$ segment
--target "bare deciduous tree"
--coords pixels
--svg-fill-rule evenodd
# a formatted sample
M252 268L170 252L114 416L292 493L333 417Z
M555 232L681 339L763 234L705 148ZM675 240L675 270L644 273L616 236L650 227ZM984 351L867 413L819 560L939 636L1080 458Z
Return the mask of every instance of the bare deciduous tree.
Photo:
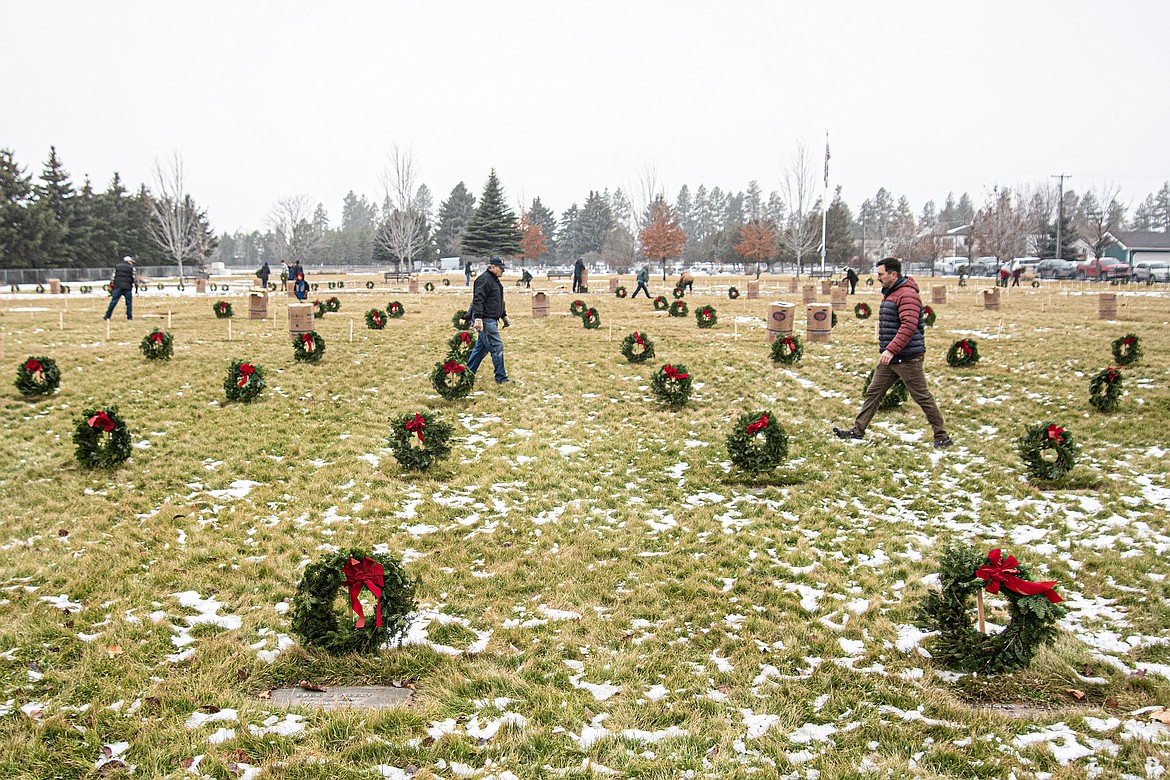
M415 257L423 249L426 238L426 215L417 200L417 174L411 152L395 145L390 152L389 167L383 172L382 183L384 192L383 221L376 233L376 243L385 252L395 258L397 269L413 271Z
M820 225L808 217L814 211L817 200L816 192L818 180L814 162L803 140L797 140L795 152L781 173L781 195L788 208L786 218L777 235L778 243L796 258L798 276L803 266L803 256L820 247Z
M321 239L323 232L314 220L314 210L309 196L297 194L277 200L270 209L267 219L268 226L273 232L275 238L273 250L277 260L281 262L288 262L293 259L303 261L309 252Z
M147 202L152 218L149 224L150 235L167 257L175 261L179 267L179 277L183 278L185 261L192 261L201 267L204 259L211 250L214 242L206 225L205 215L201 214L185 189L184 167L182 157L175 151L171 160L165 164L157 158L154 163L154 175L157 192L148 194Z
M1023 254L1031 229L1026 209L1018 198L1014 199L1010 189L996 187L991 192L984 207L977 212L972 229L972 239L982 254L996 257L1001 263Z
M1088 191L1082 199L1077 228L1077 235L1091 246L1095 257L1100 257L1105 249L1113 241L1107 235L1115 235L1124 227L1126 208L1118 199L1120 192L1120 186L1107 183Z

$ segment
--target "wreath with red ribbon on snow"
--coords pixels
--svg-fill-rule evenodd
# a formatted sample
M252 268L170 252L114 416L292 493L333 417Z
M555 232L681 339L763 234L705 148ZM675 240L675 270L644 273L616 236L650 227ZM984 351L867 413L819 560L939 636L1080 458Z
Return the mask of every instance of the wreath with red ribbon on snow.
M264 371L260 366L244 361L235 361L230 364L223 384L226 396L229 401L248 403L255 399L265 387Z
M84 410L75 427L73 438L76 461L85 468L113 468L118 466L131 456L131 436L125 421L119 416L115 405L103 408L93 408Z
M218 319L232 318L234 314L233 308L230 302L221 299L213 304L213 312Z
M978 363L980 356L978 351L977 342L973 339L963 339L954 342L948 350L946 357L946 361L949 366L956 367L968 367Z
M1120 369L1113 367L1109 367L1094 375L1090 381L1089 387L1090 395L1090 403L1094 408L1103 413L1112 413L1119 407L1122 394L1123 379Z
M453 431L453 427L430 412L403 414L392 419L388 441L396 459L404 470L425 470L435 463L448 457L451 451L450 441Z
M800 337L794 334L782 335L773 341L771 349L771 357L774 362L789 365L799 362L803 354L803 345Z
M156 328L140 341L140 350L148 360L169 360L173 355L173 335L160 329Z
M771 411L755 411L739 415L726 441L726 446L731 462L743 471L757 473L771 470L783 463L788 454L788 438L780 422Z
M621 345L621 354L631 363L642 363L654 357L654 346L652 341L643 333L636 331L625 337Z
M1034 478L1051 481L1056 481L1062 478L1074 467L1079 446L1071 433L1055 423L1046 421L1033 425L1027 425L1024 434L1016 440L1017 448L1030 476Z
M366 312L365 319L368 329L380 330L385 328L387 317L386 313L375 308Z
M29 398L46 396L56 392L59 387L61 375L55 360L44 356L32 356L18 366L15 386L22 395Z
M668 363L655 372L651 379L651 390L657 398L671 406L678 407L685 405L689 399L692 385L692 380L686 366L681 364L676 365Z
M325 340L315 331L311 331L294 335L294 360L301 362L316 363L321 360L325 351Z
M475 374L462 362L452 357L445 361L437 364L431 375L431 383L436 390L445 400L453 400L466 397L474 387Z

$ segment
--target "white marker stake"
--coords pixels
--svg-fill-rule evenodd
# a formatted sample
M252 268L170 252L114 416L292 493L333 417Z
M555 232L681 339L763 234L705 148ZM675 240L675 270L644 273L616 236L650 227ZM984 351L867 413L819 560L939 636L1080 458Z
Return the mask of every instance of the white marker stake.
M105 322L106 330L106 340L108 341L110 337L110 320L106 318Z
M59 312L59 327L62 331L64 329L63 318L63 312Z
M353 337L354 322L353 319L350 319L349 326L349 342L352 343Z
M978 629L980 633L986 634L984 606L982 595L982 588L976 592L977 598L977 607Z
M167 326L168 330L171 329L172 323L172 314L171 309L172 308L168 307L167 322Z
M227 323L227 330L228 340L231 341L232 339L232 322L231 318L228 318Z

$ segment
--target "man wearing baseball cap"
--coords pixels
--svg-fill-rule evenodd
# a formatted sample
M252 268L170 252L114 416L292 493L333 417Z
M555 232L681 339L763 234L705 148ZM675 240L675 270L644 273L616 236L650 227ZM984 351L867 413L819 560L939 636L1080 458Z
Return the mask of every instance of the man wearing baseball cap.
M104 316L103 320L109 320L120 298L125 298L126 318L132 321L132 297L136 282L136 272L134 266L134 261L130 256L126 256L115 266L110 284L111 288L111 299L107 311Z
M475 280L473 291L473 301L466 317L479 336L467 362L467 368L476 373L487 352L491 354L496 384L510 383L504 365L504 346L499 331L500 327L510 327L510 322L506 312L503 287L499 279L504 273L505 265L501 257L495 256L490 259L486 270Z

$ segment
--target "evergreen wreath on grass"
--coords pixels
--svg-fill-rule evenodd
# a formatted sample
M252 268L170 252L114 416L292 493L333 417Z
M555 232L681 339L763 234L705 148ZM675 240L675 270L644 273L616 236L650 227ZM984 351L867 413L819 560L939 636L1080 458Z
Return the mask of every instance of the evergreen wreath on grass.
M1103 413L1112 413L1119 407L1122 394L1122 375L1119 369L1112 367L1108 367L1091 378L1089 387L1091 404L1094 408Z
M331 281L330 281L328 282L327 283L327 288L331 290L335 288L335 282Z
M387 321L387 317L386 313L375 308L366 312L365 319L368 329L380 330L384 329Z
M329 310L327 303L318 299L314 301L315 311L315 319L320 319L325 317Z
M786 460L788 453L788 438L782 426L771 411L757 411L739 415L731 432L726 439L726 446L731 462L743 471L757 473L772 470Z
M392 319L397 319L403 317L405 312L403 305L399 301L395 300L388 303L386 310L385 310L388 317Z
M1112 342L1112 352L1118 366L1128 366L1141 358L1143 353L1140 337L1133 333L1129 333L1117 339Z
M927 327L933 327L938 317L930 305L925 305L923 308L923 315L924 325Z
M311 291L318 291L319 287L319 283L313 283L310 285Z
M468 320L469 311L460 309L456 311L451 320L453 326L455 330L466 330L471 323Z
M696 322L698 327L704 329L714 327L717 323L717 313L714 307L710 305L705 305L695 310Z
M469 358L477 340L476 332L468 330L453 335L448 343L449 357L456 359L458 362L465 363Z
M588 307L584 301L580 299L577 299L571 302L569 310L570 314L580 317L582 316Z
M85 410L77 422L73 435L76 459L84 468L113 468L118 466L131 456L131 437L125 421L117 414L117 407L111 406L103 409L94 408Z
M627 288L624 286L619 285L615 290L615 296L618 298L626 298L628 293Z
M315 330L294 336L294 360L302 362L316 363L321 360L325 351L325 341Z
M895 409L901 407L908 399L908 391L902 380L898 379L887 391L880 402L878 409L883 411ZM862 394L863 397L867 394L875 372L872 369L867 375Z
M728 295L729 299L734 300L740 298L740 293L737 287L733 286L729 286Z
M402 415L392 419L390 433L388 437L390 446L396 459L404 470L423 471L435 463L448 457L451 451L450 441L453 431L452 425L438 419L434 414L427 412Z
M666 311L669 307L669 303L665 297L660 295L654 298L653 303L653 307L655 311Z
M173 335L156 327L151 333L144 337L140 343L140 350L147 359L154 360L169 360L173 355Z
M1057 481L1064 477L1075 465L1078 446L1070 432L1052 422L1045 421L1034 425L1026 425L1024 434L1015 440L1018 452L1026 467L1030 477L1050 481Z
M692 380L685 365L674 365L667 363L654 373L651 379L651 390L657 398L671 406L680 407L686 404L689 399L692 384Z
M625 337L620 347L621 354L631 363L642 363L654 357L654 344L645 334L635 331Z
M470 393L474 386L475 376L474 372L470 371L464 363L454 359L449 359L444 362L437 363L431 375L432 384L441 397L447 400L454 400L465 397Z
M946 357L946 361L949 366L956 367L967 367L976 364L980 358L978 350L977 343L974 339L963 339L953 343L948 350Z
M41 284L37 284L35 288L35 292L38 294L42 294L46 291L44 286Z
M803 353L803 344L799 336L794 334L788 335L781 335L773 341L771 349L771 359L775 362L787 365L795 364L801 360Z
M685 300L677 300L671 303L668 311L671 317L686 317L689 313L689 309Z
M928 648L933 658L947 668L963 672L1002 673L1028 667L1039 647L1053 642L1058 633L1057 621L1067 612L1054 588L1056 581L1039 583L1030 581L1027 567L996 549L985 555L968 546L953 545L945 550L940 567L941 590L930 590L915 611L916 622L920 627L941 633L929 641ZM1009 623L998 634L982 634L973 625L968 610L972 596L984 588L993 593L1002 593L1008 602Z
M684 298L686 290L682 286L677 286L672 290L672 295L676 300L680 300Z
M335 296L331 296L326 301L326 306L329 312L335 313L340 311L341 305L339 298Z
M854 313L857 318L862 320L869 319L872 315L872 309L866 302L858 302L854 308Z
M436 288L433 282L428 281L424 286L424 290L427 292L433 292Z
M236 361L230 364L223 384L227 401L248 403L255 399L261 393L265 386L264 372L261 367L244 361Z
M451 286L451 280L448 278L443 278L442 281L442 286L447 287Z
M415 595L421 583L408 577L399 560L383 556L375 558L363 550L355 548L324 555L318 562L307 566L291 603L291 629L303 647L338 654L375 652L385 642L403 632L408 626L408 616L415 608ZM376 601L375 614L372 620L367 620L359 600L363 590L370 590ZM347 596L349 603L342 617L337 614L335 603L339 595ZM350 617L351 611L358 616L355 622Z
M374 289L375 285L376 284L372 281L368 281L364 284L366 285L366 289L370 289L370 290Z
M230 302L222 299L213 304L213 312L218 319L232 318L234 314L233 308Z
M61 375L55 359L44 356L31 356L18 366L15 386L24 397L36 397L47 396L56 392L59 387Z
M584 328L587 329L597 329L600 325L600 317L598 311L593 306L585 310L581 316Z
M345 281L341 280L340 279L337 283L337 288L340 289L344 289L345 287Z

